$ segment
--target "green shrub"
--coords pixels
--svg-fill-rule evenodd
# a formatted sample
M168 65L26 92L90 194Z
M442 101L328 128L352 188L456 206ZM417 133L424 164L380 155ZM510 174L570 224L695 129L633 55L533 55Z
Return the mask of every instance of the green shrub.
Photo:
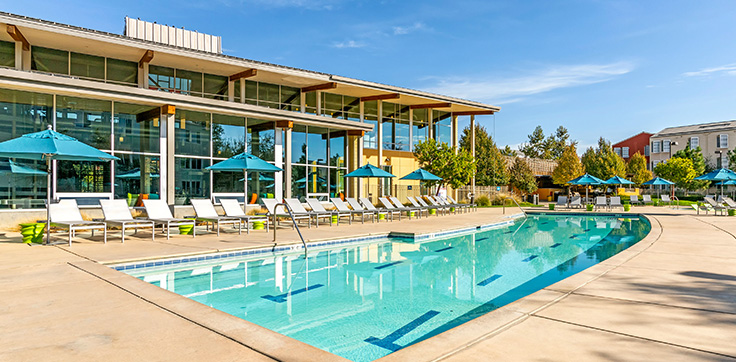
M476 204L481 207L486 207L491 206L491 201L488 196L484 195L480 195L476 200Z

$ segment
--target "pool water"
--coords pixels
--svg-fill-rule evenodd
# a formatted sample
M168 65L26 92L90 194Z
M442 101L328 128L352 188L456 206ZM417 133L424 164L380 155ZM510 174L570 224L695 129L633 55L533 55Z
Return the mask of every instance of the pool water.
M199 302L354 361L370 361L440 333L539 290L608 258L636 243L649 233L650 226L646 219L580 215L541 215L518 219L501 227L442 239L414 242L409 239L388 239L368 244L347 244L329 249L310 251L307 259L302 253L253 257L224 258L220 260L125 270L130 274Z

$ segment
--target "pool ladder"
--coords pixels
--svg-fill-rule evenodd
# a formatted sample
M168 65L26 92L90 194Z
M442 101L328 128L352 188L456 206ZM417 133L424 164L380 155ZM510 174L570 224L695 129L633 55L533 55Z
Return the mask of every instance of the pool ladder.
M283 206L288 213L289 217L290 217L294 227L296 230L303 244L305 260L307 257L307 246L305 241L301 233L292 211L289 205L285 203L278 203L274 206L273 223L273 230L274 234L273 235L274 249L278 241L277 240L276 232L277 228L277 215L278 215L277 211L279 206Z
M524 210L514 198L510 197L506 197L502 202L503 210L503 214L505 214L505 201L508 200L512 200L515 205L521 210L525 218L529 217L528 216L526 212Z

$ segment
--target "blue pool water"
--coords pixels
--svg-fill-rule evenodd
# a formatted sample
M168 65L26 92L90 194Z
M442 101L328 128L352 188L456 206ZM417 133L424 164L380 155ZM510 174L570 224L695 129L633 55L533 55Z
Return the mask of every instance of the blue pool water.
M311 251L305 260L303 253L226 258L125 270L130 274L199 302L354 361L370 361L459 325L532 293L608 258L636 243L649 233L650 225L645 219L581 215L541 216L516 220L501 227L439 239L414 242L409 239L386 239L368 244L351 244Z

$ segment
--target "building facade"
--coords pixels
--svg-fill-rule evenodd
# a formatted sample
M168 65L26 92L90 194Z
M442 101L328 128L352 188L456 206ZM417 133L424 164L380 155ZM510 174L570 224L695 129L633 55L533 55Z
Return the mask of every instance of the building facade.
M650 141L651 133L643 132L612 145L613 150L627 162L629 161L631 157L638 152L646 158L648 168L650 164Z
M243 192L257 197L328 197L343 194L353 195L378 194L376 181L344 179L345 174L368 162L386 169L400 177L418 168L411 151L417 142L432 138L458 146L457 118L497 113L498 107L471 101L339 76L221 55L221 38L126 18L126 35L113 34L0 12L0 110L0 142L45 129L50 124L54 129L120 158L117 162L53 162L52 198L134 198L141 194L166 200L170 205L186 204L191 197L243 197ZM42 207L46 196L46 176L15 171L14 163L41 170L42 164L18 159L0 161L0 209ZM249 152L285 170L274 174L211 172L204 168L241 152ZM419 187L419 182L391 180L383 184L380 192L390 192L393 183Z
M687 147L695 148L699 146L707 163L715 167L729 167L728 162L727 152L733 149L736 135L736 121L721 121L716 122L684 126L666 128L650 137L651 157L651 168L655 167L658 163L666 162L674 153Z

